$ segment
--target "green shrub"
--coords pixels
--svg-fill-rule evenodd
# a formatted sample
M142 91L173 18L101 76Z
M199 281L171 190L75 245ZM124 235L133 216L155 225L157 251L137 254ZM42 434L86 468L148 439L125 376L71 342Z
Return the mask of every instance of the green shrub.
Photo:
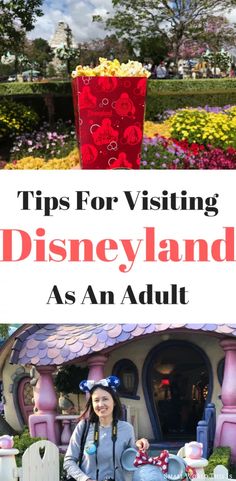
M209 92L213 91L218 92L228 91L230 90L236 92L236 78L225 78L223 79L200 79L192 80L194 79L174 80L166 80L164 81L152 80L148 82L148 86L150 90L161 93L170 94L175 94L182 93L180 94L191 93L196 93Z
M55 82L24 82L0 83L0 96L14 100L14 101L23 103L33 109L43 121L55 121L59 119L68 120L73 118L73 108L71 82L69 81L61 81ZM50 111L52 107L53 119Z
M18 467L21 467L22 463L22 456L28 447L30 446L34 443L38 441L43 439L44 438L36 437L30 437L29 431L27 427L25 427L22 433L18 435L14 436L14 448L19 450L19 454L16 457L16 462Z
M230 104L236 104L236 79L228 79L171 80L149 80L148 84L146 114L146 120L156 120L156 116L166 110L175 110L179 108L205 106L222 106ZM22 98L33 106L40 99L42 103L39 109L43 110L43 102L47 94L52 94L55 110L55 119L62 117L68 119L73 115L72 93L70 81L51 81L47 82L28 82L22 83L18 82L6 83L0 83L0 96L11 96L14 100Z
M35 128L39 121L38 115L30 108L24 105L5 98L1 101L0 106L0 139L6 137L10 135L16 135L25 131L31 132Z
M154 80L148 80L148 96L157 98L162 95L168 96L173 95L183 95L187 94L191 95L200 94L204 94L218 93L222 94L227 92L236 94L236 79L230 78L222 79L178 80L166 80L162 81ZM45 93L50 93L61 96L62 95L71 95L71 81L65 81L30 82L20 83L22 82L3 83L0 84L0 96L7 95L42 95Z
M231 451L230 447L218 447L216 448L215 448L211 456L210 456L208 465L205 469L205 473L206 477L212 477L213 475L214 470L217 465L222 465L225 467L229 470L230 466L230 461Z
M0 83L0 96L33 95L37 95L41 96L50 93L56 95L71 95L71 81L58 81L56 82L24 82Z
M236 79L203 79L199 80L168 80L164 81L152 80L148 82L146 113L146 120L155 120L158 114L160 114L166 110L175 110L180 108L191 107L205 106L205 105L222 107L229 104L231 105L236 104Z
M64 477L66 474L63 467L64 461L64 454L60 453L59 456L59 466L60 480L66 479Z
M171 95L162 93L161 95L152 95L148 94L147 98L146 113L146 120L150 120L155 121L158 115L158 114L162 114L165 110L175 110L181 108L191 107L195 108L195 107L208 105L212 107L216 106L223 107L226 105L236 105L236 92L224 92L226 91L214 93L214 92L187 94L173 94Z

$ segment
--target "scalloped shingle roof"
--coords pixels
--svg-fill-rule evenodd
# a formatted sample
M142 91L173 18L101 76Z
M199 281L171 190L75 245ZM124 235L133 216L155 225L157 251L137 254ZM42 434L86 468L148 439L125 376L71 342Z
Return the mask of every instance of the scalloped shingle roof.
M28 364L41 365L60 365L64 363L83 358L89 355L108 350L123 343L133 340L138 337L169 330L179 329L183 329L191 331L203 331L220 335L236 336L236 324L179 324L58 324L34 325L26 329L16 337L12 350L11 359L11 363L24 365Z

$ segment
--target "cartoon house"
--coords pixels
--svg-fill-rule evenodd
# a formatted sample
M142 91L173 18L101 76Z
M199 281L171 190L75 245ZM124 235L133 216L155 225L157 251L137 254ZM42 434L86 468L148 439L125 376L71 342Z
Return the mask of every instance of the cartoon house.
M71 364L89 368L88 378L98 380L112 374L119 376L121 380L120 393L127 412L127 418L134 424L136 435L148 437L156 448L180 446L187 441L196 439L203 441L206 454L212 439L216 445L231 446L232 458L236 461L236 324L162 324L40 324L22 326L8 339L0 349L0 378L3 382L5 418L14 429L18 430L29 421L31 435L43 436L53 441L64 450L68 442L72 428L78 418L75 413L69 414L59 412L57 395L55 389L53 379L58 369ZM77 410L77 396L71 396ZM79 396L84 405L85 399L83 394ZM34 396L34 406L30 399Z

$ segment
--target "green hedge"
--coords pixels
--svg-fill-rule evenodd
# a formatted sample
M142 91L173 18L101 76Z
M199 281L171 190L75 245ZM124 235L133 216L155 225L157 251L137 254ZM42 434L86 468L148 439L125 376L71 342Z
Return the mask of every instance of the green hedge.
M236 78L226 78L224 79L202 79L194 80L190 79L180 80L152 80L148 82L149 86L149 90L164 92L165 94L178 93L184 93L188 92L191 93L195 93L205 91L221 91L229 89L236 90Z
M54 120L61 118L64 120L73 119L73 107L71 85L71 81L63 81L59 82L24 82L0 83L0 96L4 97L5 96L10 97L15 101L20 102L34 109L43 121L50 119L47 95L51 94L54 106Z
M178 108L203 106L207 105L212 106L218 106L222 107L229 104L236 104L236 79L203 79L199 80L183 80L149 81L148 86L146 117L147 120L155 120L157 115L161 113L165 110L174 110Z
M173 95L164 95L154 96L148 95L147 105L146 110L146 120L157 120L157 116L166 110L174 110L179 108L192 107L197 107L201 106L203 107L207 105L213 107L217 106L219 107L223 107L227 105L236 105L236 91L231 92L221 92L213 93L215 92L208 93L184 95L179 94Z
M20 434L14 436L14 448L19 450L19 452L17 456L16 457L16 462L18 467L22 467L22 457L27 448L36 442L45 438L36 437L32 437L30 436L28 427L25 426L23 432Z
M148 95L152 96L163 95L170 95L189 94L193 95L205 93L222 93L227 91L236 92L236 79L231 79L228 78L224 79L213 79L187 80L148 80ZM71 95L71 81L66 81L31 82L22 82L0 83L0 95L41 95L45 93L52 93L56 95Z
M53 82L18 82L0 83L0 96L16 96L21 95L25 96L32 95L42 96L46 94L50 93L56 96L71 96L71 81L55 81Z
M229 471L230 467L230 461L231 451L229 447L217 447L219 448L215 448L212 454L209 458L209 462L207 467L205 469L204 468L206 477L210 477L214 475L213 474L214 470L217 465L221 465L225 466Z
M165 110L174 110L178 108L203 106L207 105L212 106L223 106L229 104L236 104L236 79L230 79L211 79L189 80L162 80L164 81L152 80L148 80L148 87L146 113L146 120L156 120L157 116ZM35 102L37 104L36 111L45 117L45 96L51 93L54 99L55 113L55 118L62 116L62 118L71 118L73 111L71 87L71 81L50 82L0 83L0 96L10 96L17 100L24 101L33 107Z

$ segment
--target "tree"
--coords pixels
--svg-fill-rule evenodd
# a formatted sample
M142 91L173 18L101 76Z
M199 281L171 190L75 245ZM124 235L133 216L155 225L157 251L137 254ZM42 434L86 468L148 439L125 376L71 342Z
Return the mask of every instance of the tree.
M51 48L46 40L41 38L36 38L38 39L35 39L31 42L27 42L25 47L24 52L27 57L30 64L36 63L38 65L38 69L42 72L45 77L48 64L52 59L53 57L53 52Z
M9 50L15 49L21 43L25 36L25 32L32 30L37 17L44 15L40 7L42 6L43 0L0 0L0 54L6 53Z
M235 46L236 42L236 29L234 24L230 24L228 20L222 16L212 16L208 18L206 23L205 28L201 35L201 40L207 47L207 48L213 52L219 52L223 48Z
M0 338L6 339L9 335L9 325L7 324L0 324Z
M231 62L231 55L223 50L236 45L236 29L234 24L230 24L227 19L221 16L209 16L206 23L203 31L197 32L190 38L183 39L179 52L182 58L187 59L200 58L208 62L208 66L213 67L219 67L222 71L227 72Z
M221 71L221 72L226 73L228 72L232 61L231 58L230 54L229 54L223 50L218 52L210 52L208 49L204 55L203 54L203 59L208 62L208 64L214 69L214 73L216 76L216 71L217 67L219 67Z
M80 54L79 49L72 46L72 32L69 26L67 26L66 31L66 42L58 46L54 51L54 55L65 64L61 63L62 72L63 74L63 70L64 64L66 67L66 71L68 76L70 77L71 73L71 72L75 67ZM73 63L73 68L72 66Z
M163 60L167 57L169 46L167 42L165 37L163 35L159 35L151 38L145 38L141 40L140 45L140 59L143 61L149 60L153 61L153 63L157 65Z
M115 12L112 17L107 13L107 17L102 17L98 15L93 17L94 21L104 22L106 29L115 31L119 38L129 38L133 44L139 45L143 38L154 37L160 34L164 36L174 52L175 59L178 59L180 47L184 38L191 36L193 32L202 31L209 16L216 15L220 13L230 11L236 4L236 0L112 0Z
M183 39L179 51L180 57L187 60L195 58L201 58L204 52L206 51L207 45L201 41L199 41L189 38L191 39ZM171 58L172 54L170 54Z
M0 78L5 78L7 81L7 77L8 79L9 75L15 74L14 63L8 64L4 64L0 62Z
M114 58L118 58L120 61L125 62L133 55L132 51L132 47L127 40L120 40L113 34L108 36L103 39L95 39L88 42L84 42L79 45L80 49L80 62L82 65L97 64L99 57L104 57L110 59Z
M87 379L88 373L89 371L87 367L83 368L77 365L68 365L60 368L55 377L55 386L57 391L66 394L77 394L78 400L78 407L80 410L79 396L80 392L79 385L82 380Z
M63 44L61 45L55 49L54 53L56 57L58 57L61 61L65 62L66 66L67 75L70 77L72 69L72 65L71 62L73 61L75 62L79 57L80 53L78 48L76 48Z

